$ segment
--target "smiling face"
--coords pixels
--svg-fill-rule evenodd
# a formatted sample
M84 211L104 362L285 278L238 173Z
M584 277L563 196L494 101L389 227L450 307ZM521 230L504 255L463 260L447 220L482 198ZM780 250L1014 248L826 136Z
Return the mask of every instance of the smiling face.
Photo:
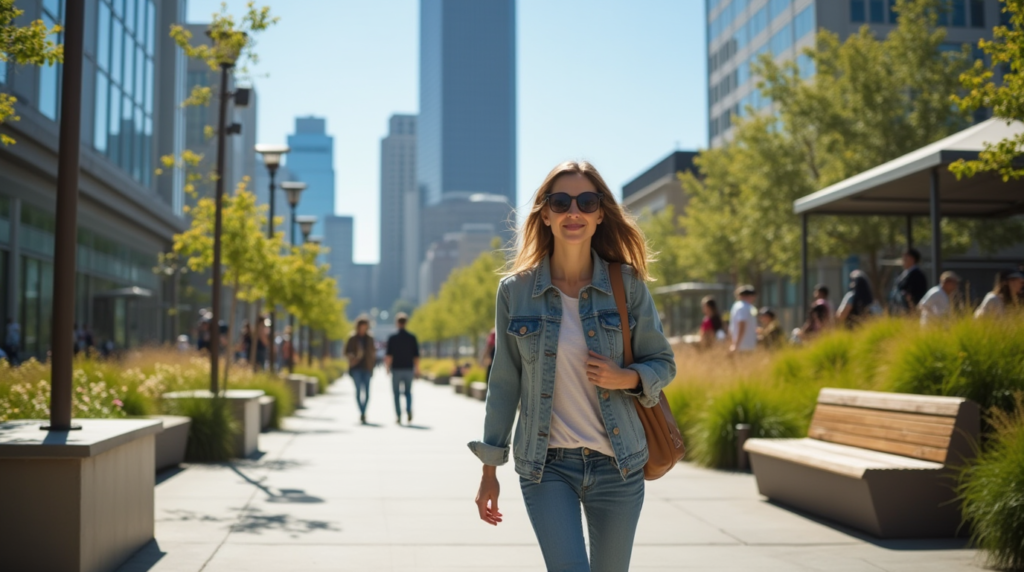
M561 242L567 244L579 244L587 242L593 237L597 227L603 220L603 213L600 207L595 213L585 213L580 210L577 200L573 200L567 212L563 213L555 213L549 206L545 206L541 215L543 221L551 230L556 243ZM585 176L581 174L568 174L560 177L554 182L551 193L564 193L574 197L587 192L594 193L598 192L592 182Z

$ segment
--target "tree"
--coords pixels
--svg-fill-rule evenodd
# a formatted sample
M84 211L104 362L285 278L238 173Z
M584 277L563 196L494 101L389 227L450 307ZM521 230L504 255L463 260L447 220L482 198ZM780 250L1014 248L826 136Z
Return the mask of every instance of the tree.
M953 102L967 109L991 108L994 116L1008 121L1024 121L1024 0L1003 0L1003 11L1010 14L1010 27L1000 26L993 29L994 41L980 40L979 46L992 61L988 66L983 60L975 61L974 66L961 76L962 85L969 91L965 96L952 96ZM1024 174L1024 168L1017 160L1024 152L1024 132L999 142L987 143L978 160L966 161L962 159L951 165L950 169L958 178L970 177L979 172L997 171L1004 181L1020 179ZM1004 70L999 86L994 82L995 72L998 68Z
M14 7L14 0L0 0L0 63L13 62L20 65L52 66L63 62L64 51L62 46L49 39L50 35L57 35L62 29L58 24L48 29L42 20L36 20L25 26L17 26L14 21L25 12ZM7 122L19 120L15 109L16 97L0 91L0 126ZM0 142L5 146L16 143L13 138L0 132Z

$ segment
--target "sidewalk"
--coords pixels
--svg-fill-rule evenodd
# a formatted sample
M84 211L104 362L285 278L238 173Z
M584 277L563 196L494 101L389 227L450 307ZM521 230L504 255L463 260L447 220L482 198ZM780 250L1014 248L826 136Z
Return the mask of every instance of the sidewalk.
M500 469L504 523L495 528L479 522L473 501L481 468L464 444L480 435L484 404L453 393L450 387L418 382L414 388L414 425L396 426L389 379L380 371L372 380L369 426L360 426L350 379L336 383L328 394L307 401L307 408L287 420L286 430L261 435L262 458L225 465L195 465L158 477L156 496L156 542L135 556L119 572L336 571L543 571L543 561L526 514L515 473L509 465ZM705 570L728 571L980 571L978 555L961 541L879 541L770 504L757 494L753 476L704 470L684 464L662 479L648 485L631 571Z

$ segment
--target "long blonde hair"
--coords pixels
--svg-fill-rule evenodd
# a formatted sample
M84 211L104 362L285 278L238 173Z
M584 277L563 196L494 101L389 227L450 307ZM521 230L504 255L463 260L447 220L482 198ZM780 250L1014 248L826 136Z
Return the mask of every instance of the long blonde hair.
M552 231L542 220L542 211L547 208L546 197L551 193L557 179L565 175L581 175L588 178L601 198L600 206L604 215L602 223L597 226L591 245L600 257L608 262L620 262L632 266L640 280L651 280L647 264L653 260L645 238L633 217L624 211L595 167L587 161L566 161L556 166L547 176L535 195L531 210L524 223L517 229L514 251L505 270L505 275L517 274L535 267L548 255L554 252L554 239Z

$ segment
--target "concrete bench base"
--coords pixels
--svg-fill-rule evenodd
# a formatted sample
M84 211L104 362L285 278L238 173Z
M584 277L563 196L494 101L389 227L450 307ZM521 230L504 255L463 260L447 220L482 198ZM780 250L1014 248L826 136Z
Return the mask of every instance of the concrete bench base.
M265 393L261 390L227 390L223 394L230 404L232 414L239 427L239 431L235 438L233 455L238 458L246 458L258 451L258 438L261 431L261 413L259 399ZM207 390L175 392L164 394L162 399L212 399L213 394Z
M313 397L319 394L319 383L317 379L310 376L306 376L306 397Z
M286 379L287 386L291 392L295 409L300 409L304 407L304 400L307 392L305 375L291 374Z
M469 384L468 391L469 396L475 399L482 401L486 399L487 386L486 382L473 382Z
M179 465L185 461L191 419L183 416L161 415L163 416L150 416L163 422L163 431L155 436L155 470L159 471Z
M162 421L153 419L94 420L76 420L82 427L80 431L52 432L40 430L40 421L14 421L0 426L0 569L25 572L65 571L84 572L104 572L114 569L154 538L155 437L162 429Z
M260 410L260 427L263 432L271 428L275 416L276 406L276 397L265 395L259 398Z
M466 393L466 388L465 383L463 378L459 377L452 377L449 382L452 387L457 394L462 394Z

